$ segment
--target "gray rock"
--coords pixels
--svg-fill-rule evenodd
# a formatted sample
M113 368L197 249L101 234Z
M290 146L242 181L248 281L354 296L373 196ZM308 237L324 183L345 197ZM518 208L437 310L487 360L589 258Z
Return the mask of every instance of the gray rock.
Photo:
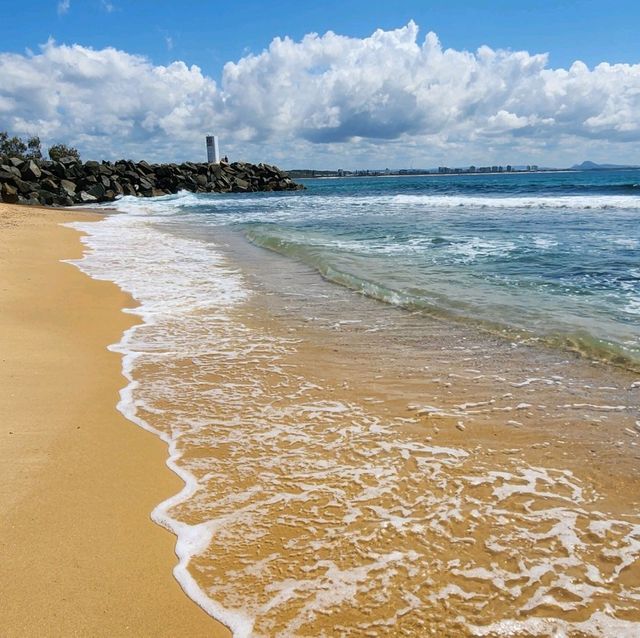
M233 183L233 189L235 190L242 191L246 191L249 189L250 185L246 180L239 178L235 178L234 182Z
M47 190L42 189L38 193L37 197L40 202L45 205L49 206L55 204L56 199L54 194Z
M141 190L151 190L153 187L153 183L143 178L139 180L139 185Z
M80 163L78 159L72 156L67 156L65 157L59 158L58 163L62 164L66 167L72 166Z
M80 203L92 203L97 202L97 198L90 194L85 191L81 191L77 199Z
M138 162L136 166L139 171L140 172L146 175L150 174L154 172L152 167L145 161Z
M20 197L18 203L25 205L41 206L42 204L38 198L37 193L32 193L28 198Z
M98 183L88 188L87 188L85 192L94 197L96 200L101 201L105 196L106 190L102 183Z
M85 162L84 166L84 170L85 174L98 175L100 172L100 163L96 161L90 161Z
M0 166L0 170L3 172L9 173L11 175L15 177L20 178L21 176L20 170L16 167L12 165L8 164L5 164Z
M2 200L7 203L19 203L19 198L18 189L14 186L8 183L3 183L0 188L0 196Z
M20 179L14 178L13 183L17 188L22 195L26 195L37 190L37 184L28 182Z
M40 169L36 163L32 160L29 160L23 164L21 168L21 173L23 178L28 181L36 181L41 178L42 173Z
M83 187L89 187L94 185L98 183L98 178L94 175L88 175L79 180L79 184Z
M63 194L73 197L76 192L76 185L71 181L64 179L62 179L60 183L60 188Z
M24 161L18 158L10 158L0 165L0 187L7 198L22 202L67 205L74 203L92 203L96 201L112 201L121 195L155 197L184 190L212 193L294 190L301 188L276 167L266 164L255 165L243 162L215 164L186 162L182 164L153 164L120 160L114 163L90 161L83 164L70 156L57 161Z
M41 190L42 189L52 193L57 193L59 189L58 183L53 180L49 178L50 179L45 179L40 181Z

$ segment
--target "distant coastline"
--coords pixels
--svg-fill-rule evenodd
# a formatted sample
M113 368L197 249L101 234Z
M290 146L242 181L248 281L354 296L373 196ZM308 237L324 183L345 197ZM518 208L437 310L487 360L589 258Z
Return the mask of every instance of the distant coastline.
M340 177L378 177L419 176L466 175L511 174L552 173L558 172L563 173L571 172L635 170L640 169L640 165L599 164L589 161L584 162L566 168L546 167L535 165L503 165L481 166L477 167L473 165L453 168L445 166L423 169L360 169L351 171L340 169L333 170L313 169L291 169L286 171L287 175L293 179L331 178Z

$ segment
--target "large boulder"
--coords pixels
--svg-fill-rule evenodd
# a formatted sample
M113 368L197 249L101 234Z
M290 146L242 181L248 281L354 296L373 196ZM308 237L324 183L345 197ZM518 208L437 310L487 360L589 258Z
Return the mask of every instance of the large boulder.
M100 172L100 163L96 161L91 160L84 163L84 170L85 174L97 176Z
M36 181L41 178L42 172L38 166L33 160L27 160L21 167L21 174L24 179L28 181Z
M22 195L26 195L37 190L37 183L28 182L21 179L15 178L11 181L17 188Z
M102 183L97 183L90 187L85 190L85 192L94 197L96 200L101 201L105 199L106 189Z
M3 183L0 188L0 194L1 200L7 203L19 203L19 196L18 189L14 186L8 183Z
M74 182L64 179L62 179L60 183L60 189L63 195L66 195L72 197L76 194L76 185Z
M81 191L78 196L77 196L75 201L79 203L87 204L88 203L93 203L97 202L97 198L90 194L85 191Z
M56 204L56 196L51 192L47 190L41 189L38 193L37 197L40 202L45 205L50 206Z
M154 170L153 169L147 162L143 160L144 161L138 162L136 166L139 172L145 175L153 174Z
M246 180L236 177L233 181L233 191L245 192L250 188L250 184Z
M74 156L66 156L58 159L57 161L61 164L67 167L74 165L80 164L80 161Z
M19 178L21 178L20 170L16 167L10 164L4 164L0 166L0 170L3 173L9 173L9 175Z

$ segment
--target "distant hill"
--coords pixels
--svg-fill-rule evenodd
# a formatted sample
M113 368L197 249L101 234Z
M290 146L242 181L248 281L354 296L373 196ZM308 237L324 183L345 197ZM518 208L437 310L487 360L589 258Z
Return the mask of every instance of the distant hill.
M585 161L580 164L573 165L571 168L573 170L600 170L623 169L629 169L640 168L636 165L629 165L607 164L598 164L594 162L590 161Z

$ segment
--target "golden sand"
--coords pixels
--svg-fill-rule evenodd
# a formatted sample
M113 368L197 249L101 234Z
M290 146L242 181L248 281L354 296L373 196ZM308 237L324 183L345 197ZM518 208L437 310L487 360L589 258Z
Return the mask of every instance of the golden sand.
M543 636L570 623L570 636L596 635L601 622L611 636L640 622L636 593L640 575L637 471L639 454L637 376L573 358L496 345L458 329L420 322L416 332L411 314L400 312L378 337L350 323L327 330L285 314L279 299L256 295L220 320L188 323L186 341L205 344L194 360L192 349L137 364L134 377L147 381L137 390L149 409L138 414L163 433L187 423L177 445L181 462L204 488L168 513L189 524L224 520L204 552L192 559L189 573L219 603L255 617L254 631L263 635L426 636L496 635L491 623L514 618L523 622L545 621ZM113 285L93 281L59 259L79 256L77 234L57 223L96 216L4 207L0 221L2 392L0 399L3 444L0 449L3 554L2 605L4 635L216 636L223 630L185 597L171 578L173 537L148 521L148 511L179 489L179 481L162 466L167 450L156 438L133 426L114 410L121 385L119 356L105 351L131 322L118 310L132 301ZM185 326L162 326L172 336ZM157 394L158 386L180 391Z
M166 448L158 439L125 420L115 409L119 390L124 384L119 356L106 350L133 321L119 310L133 302L113 284L94 281L60 259L78 258L82 252L77 232L59 225L66 221L99 219L96 214L27 208L0 204L0 532L2 567L0 578L1 636L229 636L229 632L191 602L172 578L174 537L150 521L149 514L153 507L180 488L180 481L165 466Z
M372 333L358 323L337 324L347 311L341 306L325 325L296 319L278 297L256 294L224 315L216 306L204 320L165 322L146 331L147 342L166 345L137 363L133 376L142 382L133 397L140 400L137 415L175 439L181 465L190 471L202 489L170 510L169 516L192 525L218 521L206 549L191 559L190 573L213 598L230 609L244 609L254 620L255 636L365 636L630 635L640 621L636 592L640 577L637 467L638 453L636 375L537 348L514 348L444 324L432 324L396 310L391 327ZM502 622L522 622L520 633L509 627L504 634ZM407 335L420 336L420 343L406 342Z

